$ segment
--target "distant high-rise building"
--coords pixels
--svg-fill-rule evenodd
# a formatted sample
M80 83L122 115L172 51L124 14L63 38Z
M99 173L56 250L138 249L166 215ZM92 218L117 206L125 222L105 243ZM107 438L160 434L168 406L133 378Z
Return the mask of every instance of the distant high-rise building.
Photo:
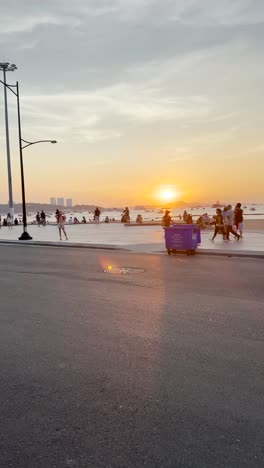
M67 198L66 201L66 207L70 208L71 207L73 206L73 203L71 198Z
M56 205L56 198L55 197L51 197L50 200L50 204L52 205Z
M64 198L57 198L57 205L64 206Z

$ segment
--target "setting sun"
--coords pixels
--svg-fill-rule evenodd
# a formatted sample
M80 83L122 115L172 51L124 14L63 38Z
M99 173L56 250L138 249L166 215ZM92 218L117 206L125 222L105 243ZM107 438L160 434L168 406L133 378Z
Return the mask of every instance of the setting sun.
M169 190L165 190L161 192L160 196L162 200L167 201L173 201L175 198L175 193L173 191Z
M175 186L169 185L162 185L164 186L160 186L156 191L154 197L160 202L164 202L171 203L179 199L180 194L178 190Z

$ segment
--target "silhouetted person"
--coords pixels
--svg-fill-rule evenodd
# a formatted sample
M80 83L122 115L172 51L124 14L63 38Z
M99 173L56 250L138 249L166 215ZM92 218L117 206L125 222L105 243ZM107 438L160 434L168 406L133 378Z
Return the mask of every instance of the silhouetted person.
M185 219L186 224L193 224L193 220L191 215L189 214L187 214L186 221Z
M243 210L241 207L241 203L237 203L237 204L234 211L234 224L239 232L240 236L243 237Z
M99 223L100 219L100 215L101 213L98 207L97 207L94 212L94 219L96 223Z
M40 216L43 227L44 226L46 225L46 215L44 211L42 209Z
M169 210L166 210L164 215L162 219L162 223L164 226L165 227L170 227L171 223L171 219L170 212Z
M236 238L238 240L240 239L240 235L239 235L235 232L233 228L234 224L234 212L231 205L228 205L227 218L227 240L230 240L230 233L232 233Z
M40 225L40 215L38 211L36 217L36 221L38 225L39 227Z
M122 219L121 217L121 222L125 223L129 223L130 221L130 213L128 207L126 207L123 212Z
M12 217L10 213L8 213L7 216L7 225L9 229L12 229L13 226L11 225L13 224L12 221Z
M225 238L225 234L224 221L222 214L222 212L220 208L217 208L216 212L215 221L215 227L214 234L211 240L214 241L215 238L219 232L223 235L223 239Z
M62 231L64 234L67 241L68 239L65 229L65 225L66 217L61 211L57 210L56 211L56 215L55 215L59 231L60 240L62 240Z

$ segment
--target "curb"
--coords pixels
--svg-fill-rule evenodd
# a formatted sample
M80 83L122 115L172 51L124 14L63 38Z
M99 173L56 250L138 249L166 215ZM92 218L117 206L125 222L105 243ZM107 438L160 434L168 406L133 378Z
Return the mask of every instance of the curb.
M201 256L207 256L228 257L249 258L254 259L264 259L264 252L254 252L246 251L245 253L237 252L229 251L231 252L214 251L204 249L206 250L202 250L196 251L196 255ZM151 251L141 252L143 251L137 252L136 251L133 253L140 253L151 254L155 255L156 254L160 255L163 254L167 255L167 254L166 250L163 250L159 251ZM175 255L172 255L172 257L178 256L182 255L185 256L185 252L182 252Z
M99 250L118 251L130 253L141 254L153 254L155 255L166 254L166 250L148 251L149 250L143 251L141 250L139 251L124 247L114 245L96 244L73 243L69 243L64 241L60 242L34 241L5 240L4 240L0 240L0 245L28 246L54 247L65 248L75 248L82 249ZM255 252L245 251L244 253L240 252L232 251L220 251L207 249L199 250L196 251L196 255L201 256L209 256L232 257L245 258L260 259L264 259L264 252Z
M214 251L207 249L204 250L195 252L199 255L219 256L226 257L232 257L245 258L264 259L264 252L253 252L247 251L244 253L231 251L229 252L218 251L220 252Z
M65 248L79 248L99 250L124 251L129 252L129 250L118 246L101 244L88 244L76 243L56 242L34 241L29 241L9 240L0 240L0 245L8 245L23 246L21 247L28 246L56 247Z

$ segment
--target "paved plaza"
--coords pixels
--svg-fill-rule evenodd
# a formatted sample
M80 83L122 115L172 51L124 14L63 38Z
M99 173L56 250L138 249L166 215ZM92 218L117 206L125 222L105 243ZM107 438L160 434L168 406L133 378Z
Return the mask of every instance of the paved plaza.
M264 412L263 405L264 383L263 365L264 345L264 320L263 260L246 258L168 256L80 249L59 249L48 247L0 245L0 286L1 296L0 319L1 412L0 433L1 466L16 468L74 468L197 467L262 468L264 456Z
M161 226L140 226L126 227L119 223L115 224L106 224L102 223L98 225L92 224L67 225L66 228L69 240L66 244L87 244L111 246L116 248L121 247L136 252L150 252L159 253L165 250L164 241L164 232ZM229 242L224 242L220 235L216 238L214 243L210 242L212 235L212 230L202 231L202 242L199 251L206 252L226 253L224 252L246 254L250 252L264 254L264 233L260 231L252 232L245 232L245 238L238 242L234 239ZM35 242L59 242L58 230L56 225L50 225L43 228L35 225L29 225L28 229ZM10 230L3 228L0 231L0 240L17 241L22 231L22 226L17 226Z

